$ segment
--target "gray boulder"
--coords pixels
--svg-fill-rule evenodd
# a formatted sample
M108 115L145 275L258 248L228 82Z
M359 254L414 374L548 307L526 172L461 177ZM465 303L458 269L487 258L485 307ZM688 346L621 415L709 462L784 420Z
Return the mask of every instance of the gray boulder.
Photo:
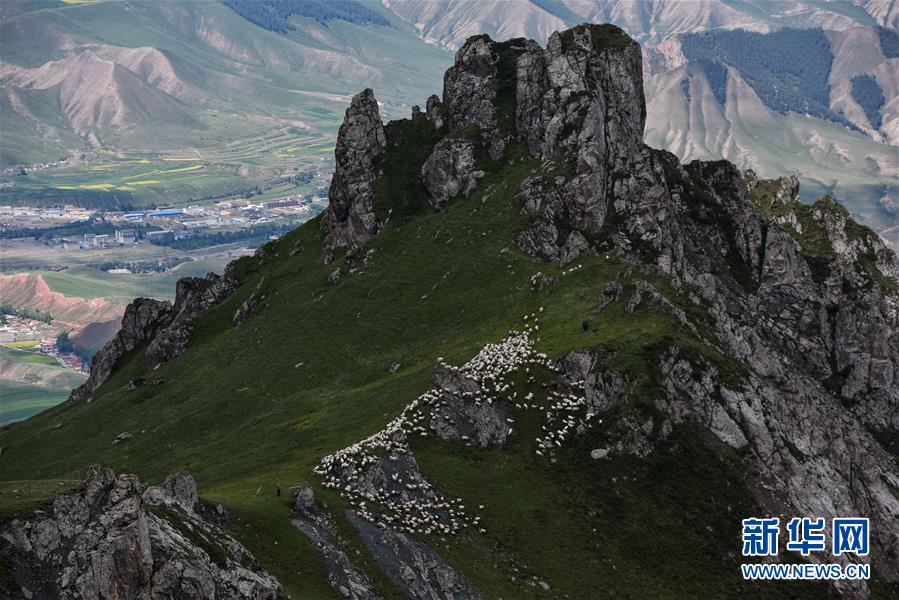
M449 200L459 195L468 196L484 173L476 168L475 151L475 143L470 140L454 138L446 138L438 143L422 167L421 173L422 183L429 195L431 204L436 208L443 208Z
M466 441L481 447L504 444L510 432L509 419L511 415L511 408L506 400L490 399L479 383L441 362L433 369L432 378L435 389L441 391L431 417L430 426L439 438Z

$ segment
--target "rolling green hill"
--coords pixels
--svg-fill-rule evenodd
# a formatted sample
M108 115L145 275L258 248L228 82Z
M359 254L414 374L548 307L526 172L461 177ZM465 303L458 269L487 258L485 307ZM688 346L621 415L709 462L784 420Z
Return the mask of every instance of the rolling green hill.
M255 26L220 2L117 2L45 3L28 11L6 10L0 17L4 66L0 78L4 91L0 112L4 125L4 141L0 154L0 165L35 163L75 157L63 166L7 180L17 185L3 194L7 200L23 204L44 196L45 202L141 206L239 194L269 187L301 170L327 169L335 134L350 94L363 84L383 88L388 112L395 115L424 100L415 91L434 87L449 58L448 51L427 46L408 28L334 20L323 24L312 18L292 17L295 27L284 34ZM198 157L202 172L158 174L173 167L163 159L174 156Z

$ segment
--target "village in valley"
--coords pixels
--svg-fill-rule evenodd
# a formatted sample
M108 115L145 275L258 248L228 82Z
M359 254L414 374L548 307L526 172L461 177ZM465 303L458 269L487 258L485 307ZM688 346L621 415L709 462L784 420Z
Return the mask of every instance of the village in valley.
M4 313L0 317L0 345L17 353L24 352L39 354L54 358L61 367L84 374L89 373L90 363L84 360L76 353L60 351L58 344L59 328L45 321L28 317Z
M27 230L31 233L40 233L45 230L57 237L65 237L68 242L76 241L75 236L67 235L65 228L81 224L100 223L110 224L110 232L82 234L78 241L85 247L108 247L114 244L125 245L169 234L179 237L186 237L207 229L238 229L272 222L306 220L320 211L327 199L312 195L295 195L262 202L252 202L246 199L223 200L209 205L193 205L181 208L166 207L131 211L104 211L88 209L73 205L48 208L0 205L0 231Z

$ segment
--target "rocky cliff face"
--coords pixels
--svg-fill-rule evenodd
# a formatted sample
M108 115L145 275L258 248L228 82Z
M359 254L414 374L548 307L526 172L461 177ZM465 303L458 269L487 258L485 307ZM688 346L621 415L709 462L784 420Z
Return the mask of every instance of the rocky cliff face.
M336 163L329 194L329 205L323 214L321 223L327 234L325 245L330 248L357 246L376 233L379 227L377 218L373 211L373 195L372 184L378 176L373 163L376 156L382 153L386 145L386 135L380 116L377 101L371 89L367 89L353 97L339 131L335 151Z
M50 508L2 525L0 536L6 541L2 555L11 567L10 572L23 597L38 600L60 598L120 598L136 599L169 598L273 600L279 597L280 587L273 577L260 568L243 546L195 513L197 490L192 477L186 473L171 476L161 486L145 488L133 475L115 475L110 469L93 469L78 491L57 497Z
M70 394L69 401L76 401L85 399L109 377L122 357L143 342L153 338L172 318L173 308L170 302L142 298L138 298L127 307L121 323L121 329L107 345L94 356L88 380Z
M210 272L205 279L195 278L182 278L177 282L175 303L173 308L174 316L170 324L157 334L147 348L144 359L145 369L148 372L160 364L183 354L189 341L193 320L205 311L217 305L227 298L239 286L236 281L227 277L222 277Z
M547 259L571 262L583 249L580 236L572 238L558 227L560 221L584 234L599 234L610 211L634 214L640 218L627 223L629 236L651 243L656 238L661 246L669 242L671 234L665 226L666 213L657 214L658 202L667 192L651 152L641 143L646 116L642 82L641 48L620 29L610 25L583 25L551 36L545 49L533 41L520 39L496 43L487 36L473 36L456 53L454 66L444 76L443 106L447 109L449 132L476 129L489 156L498 160L509 143L523 144L530 154L550 162L544 173L528 179L522 189L525 213L536 216L531 226L516 241L526 252ZM423 181L436 206L444 204L448 195L467 194L478 175L477 166L457 159L461 152L435 151L423 170Z
M531 41L517 61L516 107L515 112L518 135L527 145L532 154L545 158L575 155L575 175L556 187L554 197L533 207L534 212L551 220L566 218L578 228L597 233L604 223L610 202L626 189L616 189L617 180L634 178L640 174L646 161L642 141L646 105L643 96L640 46L613 26L584 26L551 35L546 50Z
M720 382L714 373L690 377L674 358L662 368L672 377L670 398L659 402L669 414L713 423L712 429L723 442L749 450L760 501L772 512L787 510L831 517L849 513L870 516L878 526L874 536L885 576L895 581L899 554L899 500L891 491L899 481L895 459L877 440L899 436L896 417L899 404L899 292L896 258L871 231L856 225L841 206L824 197L809 208L796 202L797 182L791 179L757 182L751 174L747 181L730 163L692 163L682 166L668 156L665 176L671 196L658 209L670 213L675 239L668 251L683 258L672 264L677 284L696 291L696 301L713 315L715 334L727 353L748 369L749 377L740 387ZM865 595L865 589L844 590ZM701 390L718 390L710 397Z

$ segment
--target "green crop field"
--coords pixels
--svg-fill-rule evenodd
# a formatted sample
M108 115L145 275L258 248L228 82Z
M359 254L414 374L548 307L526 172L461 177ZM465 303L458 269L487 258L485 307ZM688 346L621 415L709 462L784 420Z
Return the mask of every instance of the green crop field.
M38 352L11 348L4 344L0 346L0 356L15 362L27 364L32 364L52 366L60 366L55 358Z
M12 384L0 380L0 427L10 423L25 419L41 412L62 402L68 397L70 390L57 388L47 388Z
M228 259L208 258L183 263L175 268L160 274L144 274L130 273L114 274L87 266L74 267L61 271L32 271L42 277L51 290L68 296L84 298L105 298L115 301L127 303L136 297L142 296L163 299L174 297L175 285L179 278L191 276L203 276L210 271L221 272Z
M244 156L228 155L217 151L213 157L202 156L195 150L176 151L165 155L146 153L130 153L123 156L101 156L88 164L45 169L1 178L14 186L3 191L4 201L12 204L39 205L59 205L72 203L91 208L120 209L188 204L203 198L245 194L256 187L268 188L270 179L277 180L277 171L291 172L308 166L302 155L275 156L282 145L297 144L295 139L270 140L273 145L254 143L241 148ZM253 165L261 168L256 175L240 174L239 168L251 164L254 154L266 158ZM302 191L295 185L279 184L279 192L282 196Z
M36 340L23 340L21 341L16 341L6 342L2 345L14 349L25 350L35 349L40 346L40 342Z

